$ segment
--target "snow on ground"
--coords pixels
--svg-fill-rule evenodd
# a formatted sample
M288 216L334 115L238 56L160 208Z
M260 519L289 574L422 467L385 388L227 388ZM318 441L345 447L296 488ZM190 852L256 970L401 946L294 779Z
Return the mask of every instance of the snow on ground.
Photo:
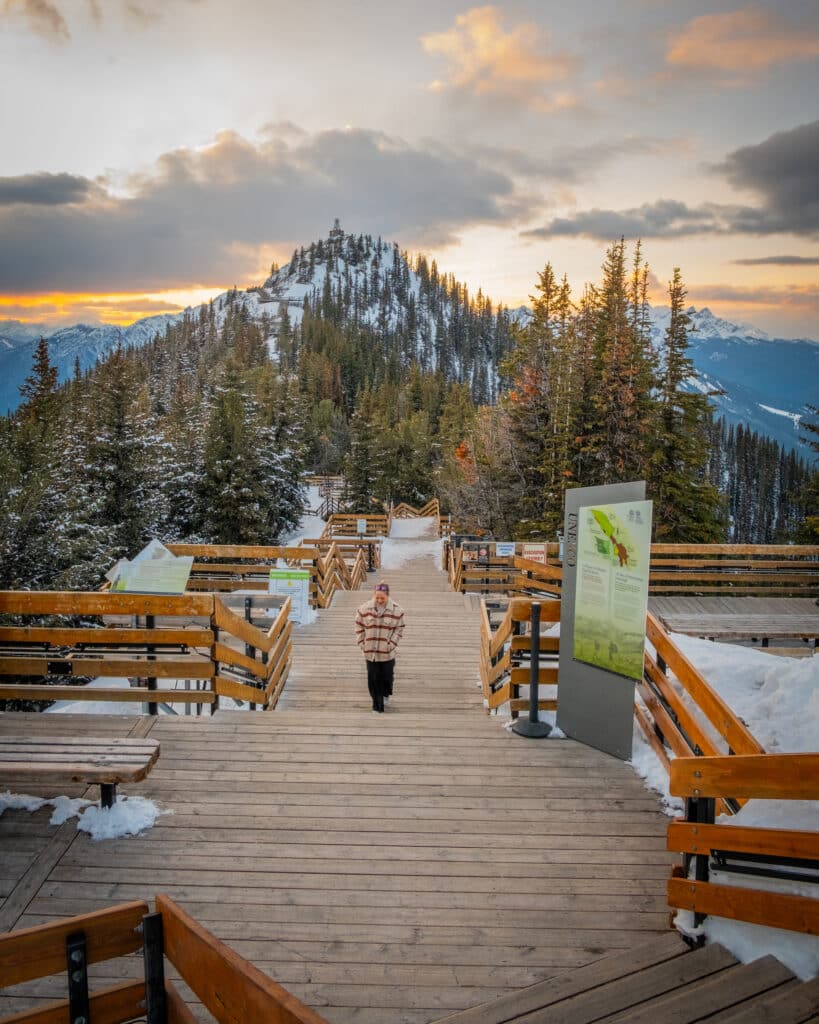
M53 826L60 825L74 817L78 817L77 830L86 832L95 840L118 838L129 835L136 835L152 827L160 815L172 813L172 811L162 810L152 801L136 796L119 796L112 808L103 808L91 801L63 796L46 799L20 794L0 793L0 817L5 810L20 809L33 812L49 805L54 809L49 822Z
M381 570L386 571L398 569L410 561L423 558L432 558L439 568L441 564L443 541L437 537L437 521L434 517L396 519L392 520L390 536L382 541Z
M437 535L437 519L433 517L413 517L409 518L393 518L390 531L390 539L396 539L429 538L430 534Z
M292 532L283 536L279 542L279 546L298 546L304 538L315 540L321 537L327 522L318 516L310 514L306 514L302 516L298 525Z

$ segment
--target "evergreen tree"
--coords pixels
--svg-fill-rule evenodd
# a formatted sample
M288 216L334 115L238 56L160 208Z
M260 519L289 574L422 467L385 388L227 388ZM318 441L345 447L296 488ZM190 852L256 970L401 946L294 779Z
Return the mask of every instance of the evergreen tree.
M675 267L669 287L670 318L663 340L661 358L662 363L650 457L650 493L654 502L654 525L656 538L665 542L712 543L723 539L722 505L719 493L706 477L711 412L706 395L686 389L686 383L693 373L693 364L688 355L688 333L691 321L685 309L686 292L679 269Z

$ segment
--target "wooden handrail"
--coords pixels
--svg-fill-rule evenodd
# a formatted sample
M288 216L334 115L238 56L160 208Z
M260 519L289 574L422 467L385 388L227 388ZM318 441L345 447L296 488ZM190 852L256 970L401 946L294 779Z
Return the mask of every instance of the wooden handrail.
M819 800L819 753L788 753L687 758L677 759L671 763L670 789L671 795L703 797L731 797L748 799Z
M91 687L18 682L0 684L0 700L51 700L205 704L215 708L221 695L271 707L286 680L291 654L290 598L284 601L268 631L263 631L228 608L217 594L171 596L70 592L0 592L0 612L21 617L62 615L77 618L84 616L154 615L157 619L205 618L210 628L204 629L197 623L187 629L174 622L169 628L158 622L149 629L114 627L61 626L53 630L40 626L1 626L0 676L44 677L62 674L68 677L106 677L149 680L199 680L211 686L202 690L138 687Z
M241 1020L242 1024L328 1024L325 1019L228 947L204 928L167 896L159 895L156 899L157 910L162 914L163 936L166 954L183 978L203 1004L218 1020ZM229 1007L229 1017L224 1014Z
M145 977L90 991L85 966L118 958L144 949L143 932L154 919L146 902L135 902L0 935L0 989L67 971L79 971L72 980L86 990L91 1021L118 1024L145 1017L146 1002L156 1001L162 981L146 969ZM160 967L163 956L174 966L196 995L217 1020L245 1024L327 1024L326 1020L212 935L165 895L156 897L156 909L161 918ZM38 1005L35 1009L0 1017L0 1024L59 1024L72 1018L68 999ZM196 1020L171 981L164 981L168 1024L193 1024ZM67 958L66 940L71 935L83 936L85 958L80 969Z
M647 616L646 633L648 640L654 647L658 655L671 670L711 724L725 741L729 749L738 754L764 754L764 749L729 706L710 685L669 636L655 616L649 612ZM671 702L675 714L685 707L670 687L664 697ZM656 678L657 663L647 655L647 676Z

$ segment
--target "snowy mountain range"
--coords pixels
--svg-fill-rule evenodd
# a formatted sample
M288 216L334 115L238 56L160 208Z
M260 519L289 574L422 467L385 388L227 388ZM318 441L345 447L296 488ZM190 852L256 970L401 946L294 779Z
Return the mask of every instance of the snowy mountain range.
M301 320L306 297L314 310L331 301L346 321L368 326L376 335L399 332L408 353L430 368L445 361L452 375L466 380L479 371L486 375L487 397L494 397L496 364L503 333L485 297L479 296L477 315L458 304L458 285L432 265L410 266L398 247L381 240L364 239L334 230L327 239L295 252L289 264L275 269L262 285L232 294L231 301L243 304L249 316L266 322L271 356L276 358L276 339L284 324L297 325ZM691 308L690 353L696 372L689 385L710 394L716 413L807 454L807 449L800 439L799 422L809 404L819 405L819 342L811 339L777 339L752 326L720 319L707 308ZM76 325L51 332L43 325L0 319L0 411L13 410L19 403L19 386L30 371L34 349L40 336L48 337L51 357L63 381L73 374L76 358L84 370L118 347L142 346L185 313L150 316L125 327ZM463 346L441 351L442 324L452 327L455 322L462 326ZM661 306L652 309L652 335L658 343L668 323L669 311ZM217 322L227 315L229 292L213 298ZM532 314L525 306L500 315L524 324Z
M126 327L115 325L92 326L79 324L54 330L43 325L22 323L17 320L0 320L0 412L4 414L16 408L20 400L19 387L31 370L34 352L39 338L48 338L51 362L57 367L60 381L65 381L73 375L77 358L82 371L90 368L119 346L125 348L140 347L164 331L167 324L175 321L183 314L162 314L141 319Z

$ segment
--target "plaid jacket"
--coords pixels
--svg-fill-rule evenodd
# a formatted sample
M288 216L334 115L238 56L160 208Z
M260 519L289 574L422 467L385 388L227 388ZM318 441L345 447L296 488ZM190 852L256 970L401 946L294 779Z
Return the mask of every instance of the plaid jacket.
M385 662L394 659L395 650L404 630L404 613L402 608L392 600L388 600L382 612L378 610L373 598L357 609L355 620L356 640L367 661Z

